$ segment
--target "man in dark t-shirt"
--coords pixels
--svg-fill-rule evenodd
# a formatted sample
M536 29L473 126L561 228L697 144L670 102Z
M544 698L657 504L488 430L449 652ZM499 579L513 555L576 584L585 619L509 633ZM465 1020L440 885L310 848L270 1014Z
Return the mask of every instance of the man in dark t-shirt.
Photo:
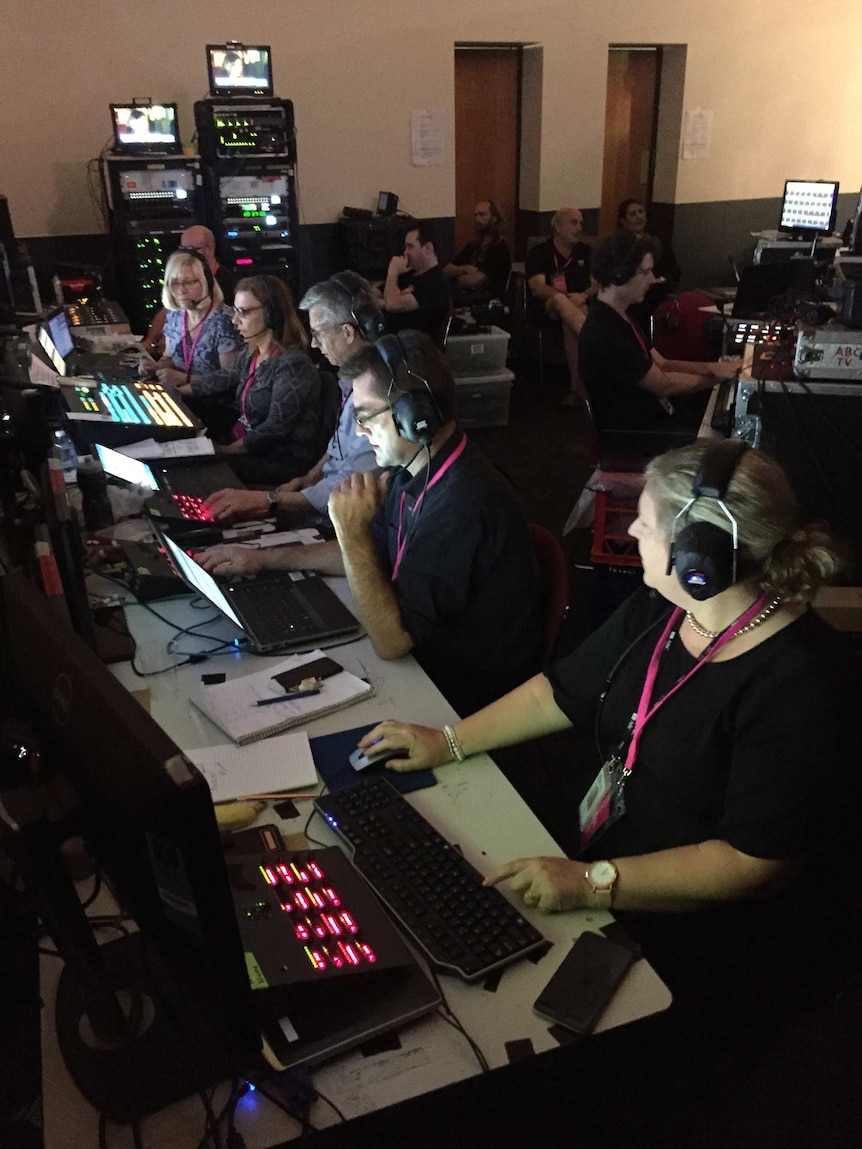
M389 331L395 333L409 328L425 332L441 347L446 321L452 309L448 284L438 261L435 235L426 221L417 221L406 234L404 254L391 257L384 287L384 306Z
M467 244L443 269L444 273L452 283L453 295L458 305L493 299L503 300L511 266L511 258L508 245L499 232L503 222L500 210L492 200L477 202L474 212L476 238Z
M564 401L567 405L580 406L586 398L578 367L578 339L587 315L587 301L593 291L590 273L590 247L578 241L583 225L582 213L577 207L559 208L551 220L551 238L529 250L526 263L526 276L529 293L529 304L534 320L540 324L561 324L566 360L570 376L570 393Z

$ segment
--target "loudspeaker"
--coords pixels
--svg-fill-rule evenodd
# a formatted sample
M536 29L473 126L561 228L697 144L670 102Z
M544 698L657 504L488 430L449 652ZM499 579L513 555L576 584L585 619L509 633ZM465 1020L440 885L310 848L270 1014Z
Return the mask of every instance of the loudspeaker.
M203 268L208 297L212 297L214 286L214 278L213 273L207 261L196 249L185 246L180 246L176 250L197 260Z
M427 380L413 371L409 365L406 351L398 335L385 335L378 340L375 345L381 357L388 367L391 376L390 397L394 388L402 393L390 405L391 413L397 431L402 438L428 448L444 422L441 410ZM398 379L399 368L402 373L418 381L420 386L404 386Z
M738 543L736 535L737 525L723 501L730 482L741 458L748 448L741 440L725 440L708 448L693 479L691 497L674 519L666 574L675 570L682 587L694 600L703 601L713 597L732 586L738 579ZM689 524L677 530L677 523L699 499L715 499L732 527L731 533L712 523L702 521Z
M269 281L270 276L262 275L258 277L263 286L266 296L266 300L263 305L262 318L265 327L273 331L277 337L281 338L286 321L286 317L282 308L273 297Z
M385 320L381 309L368 295L355 272L345 271L331 276L330 281L334 283L349 296L349 307L354 324L366 342L374 342L385 332Z

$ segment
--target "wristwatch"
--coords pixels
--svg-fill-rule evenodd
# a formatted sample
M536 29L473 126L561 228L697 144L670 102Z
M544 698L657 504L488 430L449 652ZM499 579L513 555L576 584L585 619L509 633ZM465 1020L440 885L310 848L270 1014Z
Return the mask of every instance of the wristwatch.
M611 909L614 887L619 877L619 872L614 863L608 860L600 860L589 865L585 872L585 877L593 893L592 906L603 909Z
M267 509L270 511L274 511L278 509L279 505L279 487L267 492L265 497Z

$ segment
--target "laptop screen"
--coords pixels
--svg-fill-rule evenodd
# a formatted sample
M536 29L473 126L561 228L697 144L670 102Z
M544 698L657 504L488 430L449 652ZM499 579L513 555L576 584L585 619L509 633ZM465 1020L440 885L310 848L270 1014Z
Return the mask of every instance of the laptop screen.
M140 460L132 458L112 449L96 444L96 450L101 464L106 474L114 478L139 486L148 488L154 491L159 489L159 485L151 468L145 463Z
M241 630L245 629L215 579L196 562L170 538L162 532L158 532L159 538L181 578L189 585L196 590L234 623Z
M65 359L74 351L74 345L65 311L61 309L55 312L48 320L48 328L53 342L59 353Z

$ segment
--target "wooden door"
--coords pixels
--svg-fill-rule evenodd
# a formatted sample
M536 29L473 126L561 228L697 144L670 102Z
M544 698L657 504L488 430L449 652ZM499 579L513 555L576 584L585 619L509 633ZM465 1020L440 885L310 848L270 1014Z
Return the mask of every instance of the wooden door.
M475 236L473 214L475 203L491 198L500 206L504 219L503 234L512 248L514 233L514 219L517 205L520 85L520 48L507 49L455 48L456 251Z
M659 68L659 53L657 49L610 48L608 58L608 70L600 234L607 235L616 227L616 210L619 203L628 197L636 197L648 205L651 199L653 180Z

